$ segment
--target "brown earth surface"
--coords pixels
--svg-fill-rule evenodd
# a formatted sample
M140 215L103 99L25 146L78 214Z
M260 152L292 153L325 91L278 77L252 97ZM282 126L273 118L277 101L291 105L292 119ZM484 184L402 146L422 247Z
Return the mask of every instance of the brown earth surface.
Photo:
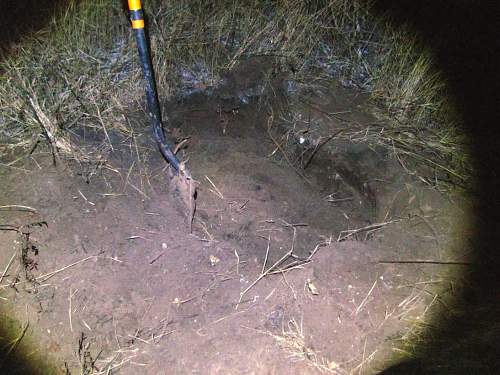
M149 374L255 374L376 373L395 355L401 339L410 336L414 323L428 318L428 311L445 302L452 275L461 265L446 266L439 261L464 261L458 253L465 212L461 198L440 193L407 172L408 167L392 153L355 139L333 137L321 143L348 123L367 127L374 121L361 94L335 85L307 93L307 105L292 104L294 111L317 126L306 130L288 127L281 119L278 103L272 111L254 97L246 104L227 100L254 83L242 71L229 78L230 95L221 90L210 97L197 95L166 106L175 138L189 137L188 147L181 152L198 184L197 208L190 234L184 209L169 186L167 168L151 140L144 112L130 111L124 118L131 130L128 136L109 134L113 150L99 170L73 162L52 163L50 153L39 149L28 158L1 168L0 200L2 229L17 228L30 233L29 240L13 230L0 230L0 271L4 270L0 290L6 324L26 330L26 338L12 346L13 351L26 351L34 361L49 358L58 372L84 373L94 366L94 373ZM87 142L99 142L99 137L83 133ZM394 261L432 260L439 264ZM324 115L343 112L343 117ZM50 373L40 365L39 373Z

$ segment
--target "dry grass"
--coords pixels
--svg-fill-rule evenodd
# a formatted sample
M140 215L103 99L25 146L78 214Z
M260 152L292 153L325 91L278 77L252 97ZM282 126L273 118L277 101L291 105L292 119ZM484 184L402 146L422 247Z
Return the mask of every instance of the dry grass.
M307 345L306 341L302 321L299 324L295 319L291 319L283 326L281 334L274 334L270 332L258 331L273 338L278 346L285 352L292 361L304 361L310 366L318 370L322 373L340 375L349 374L336 362L323 357L312 348Z
M122 52L128 44L123 38L127 26L126 22L118 23L112 19L124 20L117 15L118 9L109 6L108 2L99 0L96 4L80 3L75 1L70 4L47 28L27 38L15 55L2 62L3 75L0 82L0 126L1 149L5 151L19 147L32 151L41 140L51 146L53 152L78 159L96 159L95 150L87 150L81 139L94 132L109 144L105 136L106 128L124 130L120 108L126 105L128 99L123 95L123 81L118 77L130 63Z
M322 1L311 4L296 0L289 0L273 4L256 0L245 2L221 0L209 4L201 1L176 1L167 3L159 0L146 3L153 56L161 97L165 99L198 91L208 92L222 83L223 74L248 57L265 55L273 58L278 71L289 71L293 79L306 85L334 79L369 92L379 108L377 112L386 124L382 132L374 128L367 140L392 149L405 160L413 160L440 171L436 176L465 183L470 172L460 137L452 118L443 80L433 67L432 56L406 30L393 30L384 21L371 17L369 5L343 0ZM25 40L15 55L2 62L3 75L0 82L0 146L4 153L15 147L31 151L40 141L50 144L52 152L83 161L102 160L113 147L113 141L118 134L129 136L132 130L123 117L124 112L142 105L142 84L135 54L133 38L121 5L101 0L92 4L74 1L54 18L50 26Z

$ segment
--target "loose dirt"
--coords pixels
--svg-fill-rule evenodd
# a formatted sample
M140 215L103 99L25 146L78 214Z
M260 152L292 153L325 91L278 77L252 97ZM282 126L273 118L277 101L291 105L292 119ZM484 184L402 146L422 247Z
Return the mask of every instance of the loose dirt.
M57 373L79 373L162 374L255 374L376 373L394 356L401 339L410 336L415 322L424 320L430 308L441 303L448 291L449 273L463 266L412 262L413 260L462 261L451 238L456 234L455 223L465 216L458 197L442 194L407 172L409 167L388 151L338 133L349 124L363 129L375 121L362 94L333 85L303 94L304 101L289 104L302 121L286 122L283 117L284 97L277 88L284 86L282 77L262 91L253 76L263 77L269 72L244 66L210 97L199 94L166 105L172 136L179 140L188 136L188 147L180 152L198 183L197 209L190 234L184 212L168 185L167 168L151 140L145 114L134 110L124 115L132 131L127 135L109 134L114 149L100 169L63 161L54 166L50 155L39 149L26 160L1 168L0 206L21 205L35 209L22 212L20 207L1 208L1 224L30 232L29 240L13 230L0 230L1 302L26 330L31 344L14 346L13 351L29 351L32 358L49 357ZM100 137L87 133L87 142L100 142ZM288 252L285 260L270 268ZM247 94L264 91L259 97ZM38 221L45 224L25 227Z

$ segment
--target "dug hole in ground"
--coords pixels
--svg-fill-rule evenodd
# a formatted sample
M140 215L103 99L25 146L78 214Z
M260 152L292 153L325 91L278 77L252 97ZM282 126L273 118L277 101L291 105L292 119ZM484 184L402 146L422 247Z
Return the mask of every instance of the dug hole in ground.
M0 231L1 294L35 345L24 344L34 358L47 356L57 369L78 373L163 374L317 374L372 374L382 369L432 314L446 307L446 297L453 292L453 277L468 260L459 244L467 225L463 198L450 192L443 194L410 172L419 165L409 166L394 153L364 141L367 133L385 126L372 115L364 93L337 84L298 86L292 99L288 94L289 84L286 76L273 75L270 61L258 57L241 63L210 96L200 93L164 105L171 136L177 141L189 140L180 154L198 183L197 208L190 233L185 211L169 185L167 166L152 141L146 112L136 109L125 114L124 122L130 131L128 136L113 132L106 134L114 150L98 169L82 169L77 163L53 162L50 150L38 150L21 165L2 171L0 202L4 223L21 230Z

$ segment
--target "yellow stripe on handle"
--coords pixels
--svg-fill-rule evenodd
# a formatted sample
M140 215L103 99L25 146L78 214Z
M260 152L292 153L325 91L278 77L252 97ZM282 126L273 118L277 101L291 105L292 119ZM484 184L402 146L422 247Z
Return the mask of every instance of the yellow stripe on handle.
M142 20L133 20L131 21L133 30L134 29L140 29L144 28L144 20L140 19Z
M133 11L136 10L140 10L142 9L141 2L140 0L128 0L128 2L129 10Z

